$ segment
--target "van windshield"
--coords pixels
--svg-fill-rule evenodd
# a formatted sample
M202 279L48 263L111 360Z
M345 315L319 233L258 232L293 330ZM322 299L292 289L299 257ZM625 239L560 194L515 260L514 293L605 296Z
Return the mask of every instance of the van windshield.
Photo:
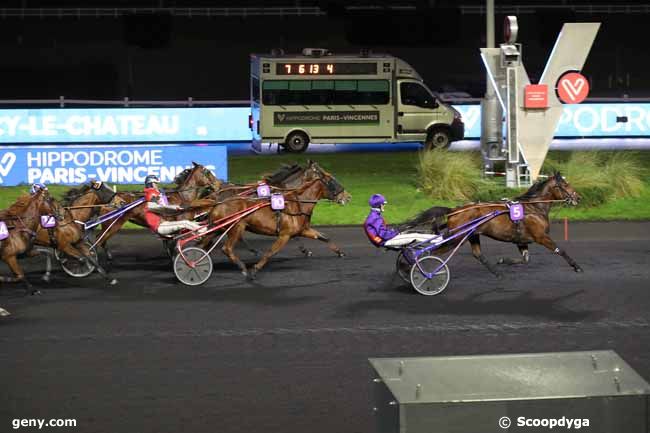
M424 108L436 108L436 104L435 99L427 89L419 83L413 82L402 82L400 85L400 93L401 103L404 105L412 105Z

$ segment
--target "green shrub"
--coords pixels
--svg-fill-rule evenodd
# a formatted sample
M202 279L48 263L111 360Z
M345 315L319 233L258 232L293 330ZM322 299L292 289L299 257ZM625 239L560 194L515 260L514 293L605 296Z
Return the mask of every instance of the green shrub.
M480 154L474 152L452 152L441 149L435 149L430 151L420 153L418 168L418 179L420 188L429 197L436 200L473 200L477 193L487 182L482 178Z
M581 205L586 207L597 206L614 199L628 197L638 197L643 189L643 168L639 158L636 158L634 153L612 152L573 152L564 161L557 158L547 158L542 171L550 175L555 171L560 171L570 184L582 196Z

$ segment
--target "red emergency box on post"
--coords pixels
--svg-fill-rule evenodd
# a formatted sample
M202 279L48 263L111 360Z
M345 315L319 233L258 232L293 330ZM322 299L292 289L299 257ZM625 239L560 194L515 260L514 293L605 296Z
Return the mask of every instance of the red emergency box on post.
M545 84L530 84L525 87L524 100L524 108L548 108L548 86Z

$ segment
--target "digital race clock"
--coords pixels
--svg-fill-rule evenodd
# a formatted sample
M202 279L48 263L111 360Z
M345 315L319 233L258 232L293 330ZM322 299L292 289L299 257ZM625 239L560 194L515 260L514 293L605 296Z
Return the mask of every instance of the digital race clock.
M377 63L278 63L276 66L276 75L371 75L377 73Z

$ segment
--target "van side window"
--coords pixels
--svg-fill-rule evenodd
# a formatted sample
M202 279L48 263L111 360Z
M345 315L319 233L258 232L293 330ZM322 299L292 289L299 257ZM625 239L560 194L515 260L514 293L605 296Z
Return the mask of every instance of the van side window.
M418 83L410 82L402 82L400 85L400 95L402 104L407 105L412 105L424 108L436 108L436 104L434 99L427 89Z
M264 105L385 105L390 103L390 85L388 80L264 80L262 84L262 99Z

